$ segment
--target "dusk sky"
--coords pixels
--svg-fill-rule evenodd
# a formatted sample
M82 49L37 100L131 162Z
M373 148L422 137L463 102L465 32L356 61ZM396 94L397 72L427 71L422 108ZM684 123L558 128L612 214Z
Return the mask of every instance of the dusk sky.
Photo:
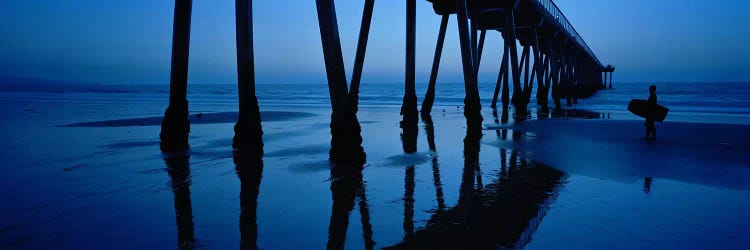
M168 84L169 75L174 1L155 0L104 1L100 0L9 0L0 2L0 76L103 83L133 84ZM557 4L603 63L616 65L615 82L673 81L750 81L750 1L744 0L707 1L703 0L557 0ZM259 83L320 83L326 81L314 0L256 0L254 4L256 71ZM234 0L194 0L193 9L189 82L194 83L232 83L236 81L234 11ZM405 2L398 0L376 0L363 78L364 83L401 82L404 78ZM428 76L440 20L427 1L417 1L417 82L425 82ZM348 75L351 71L362 10L363 0L340 0L336 2L340 32ZM438 81L462 82L456 22L452 15L448 31ZM501 41L499 32L489 32L480 71L480 82L494 82L499 68Z

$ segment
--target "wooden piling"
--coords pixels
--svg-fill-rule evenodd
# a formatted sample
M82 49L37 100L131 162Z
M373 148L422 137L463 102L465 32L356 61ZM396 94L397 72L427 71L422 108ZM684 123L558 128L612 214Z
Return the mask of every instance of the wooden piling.
M435 93L435 88L438 71L446 32L449 16L448 14L442 15L442 16L442 17L435 50L434 57L427 90L425 97L422 104L421 111L424 114L428 114L430 113L434 103Z
M521 88L521 94L522 92L521 98L524 98L525 92L526 87L529 85L529 61L530 63L529 53L530 49L528 44L524 45L522 45L522 57L520 65L521 69L523 73L523 82Z
M500 67L496 85L494 90L492 103L491 106L492 108L496 108L499 93L501 88L504 88L504 90L507 90L508 79L507 75L508 67L508 46L504 42L503 49L503 55L501 61L501 65ZM507 108L507 101L506 103L507 95L507 91L504 91L504 96L503 103L505 104L503 107L504 109Z
M541 95L538 93L543 93L545 88L544 83L544 72L546 71L543 67L544 65L542 64L545 60L542 58L543 56L540 49L538 34L536 29L534 29L533 34L532 45L534 60L535 70L537 78L537 100L538 104L542 104L541 99ZM544 97L546 100L546 95ZM528 92L531 93L531 91ZM546 105L546 103L543 104Z
M358 108L358 104L359 90L362 72L365 56L373 10L374 4L374 0L365 0L365 2L358 41L351 83L348 95L348 101L350 112L354 115L356 115Z
M556 111L562 109L560 100L561 96L561 81L563 77L563 72L562 74L563 66L563 60L562 53L560 53L559 49L554 49L550 44L550 49L552 52L553 60L551 60L552 64L552 90L551 92Z
M577 51L576 50L571 58L573 58L572 59L574 71L573 77L574 81L573 82L573 86L571 94L571 100L573 104L577 104L577 99L580 94L580 90L582 86L582 68L579 61L579 56Z
M236 22L236 35L237 57L238 83L239 105L239 113L238 120L234 128L235 134L233 141L233 149L240 151L250 151L255 152L261 156L263 152L262 132L261 120L258 102L255 91L254 57L252 7L252 0L235 0Z
M513 85L514 87L512 101L511 101L516 109L517 114L525 114L525 105L521 105L519 102L521 97L521 78L520 65L518 61L515 28L515 24L514 9L507 9L505 16L505 26L504 30L505 36L505 41L508 46L510 59L510 64L513 80Z
M416 0L407 0L406 17L406 34L405 79L405 91L401 111L401 115L403 116L402 125L407 124L416 124L418 120L417 101L415 86L415 66L416 12Z
M316 4L323 51L327 74L329 91L332 107L332 120L335 124L339 124L343 122L348 96L347 84L345 71L339 36L334 3L333 0L316 0Z
M170 88L169 105L165 112L160 134L160 146L162 151L174 151L187 149L189 147L188 138L190 127L188 116L187 85L190 33L192 5L192 0L175 0L173 32L170 83Z
M540 104L542 105L544 109L548 109L548 103L549 93L551 85L551 77L552 79L551 70L551 57L552 57L551 53L547 53L544 57L544 66L543 64L544 72L544 89L541 95L542 96L537 98L540 100Z
M607 85L608 81L607 79L609 78L607 76L608 72L603 72L605 73L604 75L603 84L603 88L607 88L608 84Z
M328 86L332 109L331 120L331 149L329 153L331 159L357 162L365 160L364 152L361 152L361 146L357 145L357 141L361 141L361 137L355 138L359 131L359 126L357 121L348 108L348 96L347 83L337 25L335 8L333 0L316 0L316 5L319 26L328 82Z
M486 36L486 30L481 30L481 33L479 37L478 48L475 64L475 69L477 76L474 77L478 80L478 73L481 62L481 59Z
M472 14L469 17L470 32L471 48L473 63L475 71L477 70L478 52L478 22L476 14L477 13L471 10L467 11Z
M481 105L477 85L473 55L471 51L471 42L469 38L469 32L466 0L456 0L456 9L458 24L459 37L461 50L463 71L466 95L464 101L464 114L467 120L468 127L481 126L482 117L481 116Z
M509 79L510 72L508 70L510 63L510 49L509 45L507 41L505 41L504 44L505 49L504 56L505 57L504 62L505 65L504 70L502 90L501 98L503 115L507 118L508 109L510 104L510 100L509 85L510 84Z
M566 75L566 84L564 87L564 95L566 103L566 106L572 106L572 102L571 95L574 83L574 77L573 79L574 71L575 69L573 65L572 56L569 52L568 50L565 51L566 55L566 70L567 68Z

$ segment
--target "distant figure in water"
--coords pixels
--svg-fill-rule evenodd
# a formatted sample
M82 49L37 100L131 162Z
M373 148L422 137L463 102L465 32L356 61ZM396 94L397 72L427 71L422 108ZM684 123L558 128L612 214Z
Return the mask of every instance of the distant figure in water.
M648 139L655 140L656 138L656 131L653 119L646 118L645 124L646 128L646 135L643 139L647 140ZM651 85L649 88L650 95L647 101L650 103L655 104L657 103L656 89L656 85Z

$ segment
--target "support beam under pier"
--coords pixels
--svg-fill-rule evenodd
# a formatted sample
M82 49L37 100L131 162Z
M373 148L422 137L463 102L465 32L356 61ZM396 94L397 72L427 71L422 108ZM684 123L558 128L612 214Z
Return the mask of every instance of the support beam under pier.
M442 16L435 52L430 76L430 77L426 94L422 104L421 111L424 114L429 114L433 106L435 97L435 88L438 71L446 32L449 16L448 14L442 15Z
M482 119L481 114L481 106L476 79L475 68L470 38L466 0L456 0L456 7L457 19L462 60L463 71L466 95L464 101L464 115L467 120L467 126L472 127L481 126Z
M405 91L401 108L402 122L402 127L406 124L416 124L418 120L417 101L415 86L415 57L416 25L416 0L407 0L406 17L406 39L405 86Z
M177 151L189 148L188 139L190 128L188 117L187 84L190 34L192 4L192 0L176 0L175 4L174 13L172 52L170 80L170 88L169 105L165 112L160 135L160 146L162 151Z
M238 120L234 128L235 134L232 145L235 150L255 153L259 155L263 154L262 130L260 112L255 90L254 51L253 39L252 0L235 0L236 16L236 34L237 56L238 83L239 105L239 115Z
M365 56L373 10L374 4L374 0L366 0L365 2L361 24L356 53L354 66L351 83L348 95L349 107L351 114L356 115L358 108L359 89Z

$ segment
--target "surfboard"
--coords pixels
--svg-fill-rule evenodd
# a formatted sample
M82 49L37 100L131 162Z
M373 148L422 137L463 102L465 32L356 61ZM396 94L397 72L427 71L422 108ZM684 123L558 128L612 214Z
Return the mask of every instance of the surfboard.
M640 99L632 99L628 106L628 110L634 114L641 117L648 119L652 119L656 121L663 121L666 117L669 109L665 107L658 104L650 103L646 100Z

